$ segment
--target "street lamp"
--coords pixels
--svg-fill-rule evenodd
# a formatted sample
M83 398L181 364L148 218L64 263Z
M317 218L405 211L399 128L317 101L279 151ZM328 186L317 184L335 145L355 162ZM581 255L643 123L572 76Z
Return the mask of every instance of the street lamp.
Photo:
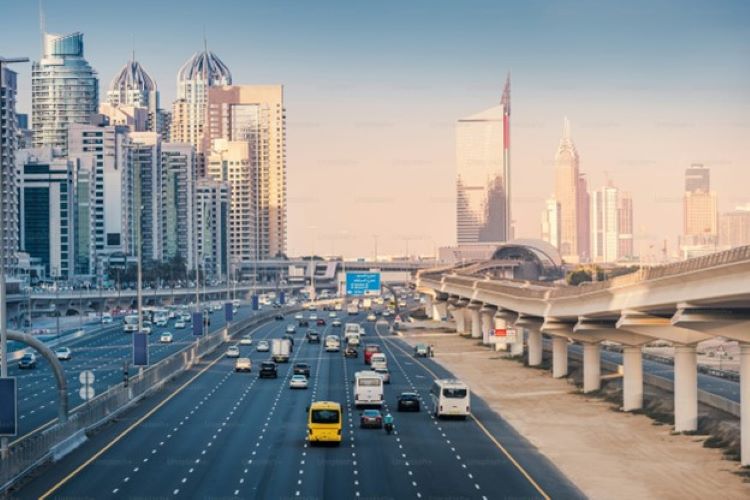
M6 294L5 271L6 264L5 259L5 242L4 235L0 237L0 378L7 378L7 337ZM23 63L28 62L29 58L6 58L0 57L0 95L2 94L3 84L3 64ZM4 150L2 137L0 137L0 195L4 192ZM8 452L8 441L7 437L3 437L0 441L0 457L5 458ZM4 231L4 213L3 208L4 202L0 196L0 231ZM12 165L9 167L13 168L16 166Z

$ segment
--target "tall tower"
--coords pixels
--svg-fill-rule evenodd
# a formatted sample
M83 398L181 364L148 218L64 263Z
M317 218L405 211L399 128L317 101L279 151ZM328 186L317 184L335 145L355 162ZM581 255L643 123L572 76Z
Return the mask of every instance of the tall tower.
M77 32L65 35L43 34L44 47L42 60L32 65L32 122L34 147L49 146L61 147L63 153L67 151L67 132L70 124L89 124L98 107L98 81L96 73L84 58L83 34Z
M17 260L16 253L19 247L18 220L19 207L18 202L18 184L16 162L16 140L17 128L16 108L17 74L8 68L3 68L0 74L0 141L3 145L0 160L0 168L2 172L0 188L0 202L2 206L2 219L0 219L0 243L3 247L4 262L0 263L1 267L4 263L6 272L11 272L16 268Z
M710 190L710 170L701 164L693 164L685 171L685 191L683 205L683 235L680 240L683 256L687 258L701 255L715 251L718 243L718 210L716 193Z
M569 262L580 262L579 247L579 216L581 201L579 194L579 188L581 183L579 171L579 155L571 138L570 123L566 117L564 121L562 138L555 156L555 198L559 205L560 233L559 231L560 245L559 249L564 259Z
M107 102L110 106L120 108L132 107L145 109L148 117L146 125L142 130L137 129L133 131L149 131L158 133L163 139L167 140L165 127L164 114L160 108L159 93L156 83L139 62L135 60L135 53L132 57L112 79L107 95Z
M510 88L511 84L510 73L508 73L501 101L501 105L503 110L503 174L505 193L504 192L505 210L505 240L513 240L513 223L511 205L511 175L510 152L510 118L511 114L510 93Z

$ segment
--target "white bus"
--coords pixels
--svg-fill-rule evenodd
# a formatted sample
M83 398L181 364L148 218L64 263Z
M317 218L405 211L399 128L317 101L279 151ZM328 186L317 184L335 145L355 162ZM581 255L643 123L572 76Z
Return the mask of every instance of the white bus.
M360 344L360 340L362 329L359 324L355 323L345 323L344 336L347 344L355 346Z
M378 352L371 355L370 362L371 368L372 370L379 369L387 369L387 365L386 354Z
M455 379L437 379L434 383L430 391L430 395L432 400L434 415L439 418L443 416L460 416L465 419L470 413L470 391L467 385L459 380Z
M379 374L373 371L360 371L355 374L354 393L355 407L368 406L382 406L383 402L383 379Z
M133 333L137 332L138 328L138 315L126 315L123 320L123 333Z

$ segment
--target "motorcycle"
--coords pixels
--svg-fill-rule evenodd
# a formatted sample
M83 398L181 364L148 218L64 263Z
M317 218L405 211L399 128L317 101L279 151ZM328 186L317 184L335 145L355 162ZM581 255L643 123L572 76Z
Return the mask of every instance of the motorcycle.
M389 435L392 433L393 429L393 423L385 423L384 426L384 428L387 434Z

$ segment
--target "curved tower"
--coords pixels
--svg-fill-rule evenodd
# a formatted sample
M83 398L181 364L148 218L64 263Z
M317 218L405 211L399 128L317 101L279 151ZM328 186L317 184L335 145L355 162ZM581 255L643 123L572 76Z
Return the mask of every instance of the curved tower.
M158 102L157 85L150 75L145 70L142 65L133 58L125 64L115 77L111 81L107 95L107 101L112 105L124 105L149 108L151 103L155 100Z

